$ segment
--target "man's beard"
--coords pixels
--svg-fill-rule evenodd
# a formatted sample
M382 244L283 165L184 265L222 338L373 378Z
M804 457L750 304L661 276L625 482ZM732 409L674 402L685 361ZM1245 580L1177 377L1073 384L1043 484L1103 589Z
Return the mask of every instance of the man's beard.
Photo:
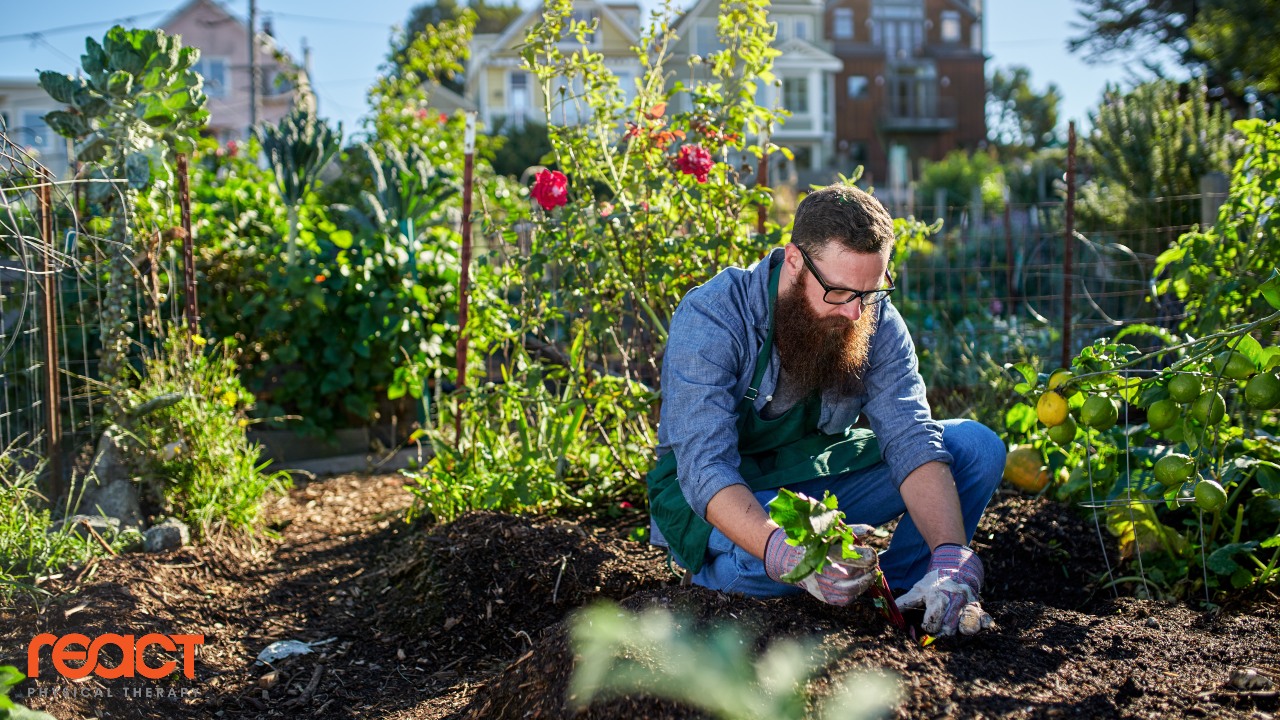
M833 391L841 396L852 397L864 393L863 377L866 369L871 340L878 318L878 306L865 308L857 322L838 315L821 317L812 309L805 295L809 272L804 272L788 290L779 293L775 311L775 341L780 355L783 371L807 394L810 390Z

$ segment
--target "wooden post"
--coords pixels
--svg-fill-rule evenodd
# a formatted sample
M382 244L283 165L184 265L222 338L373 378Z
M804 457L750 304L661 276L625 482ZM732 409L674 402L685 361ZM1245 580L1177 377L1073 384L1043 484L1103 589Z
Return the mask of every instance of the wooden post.
M468 315L469 271L471 259L471 226L473 167L476 113L470 111L466 117L466 126L464 140L464 162L461 237L459 289L459 336L457 344L457 386L459 390L466 388L467 346L466 328ZM455 443L460 444L461 438L461 420L463 401L460 397L458 409L455 415Z
M179 198L182 233L184 273L185 312L191 337L199 334L198 319L197 288L194 261L194 242L192 234L188 163L188 159L185 153L178 153L177 158L177 169L179 189Z
M759 144L761 151L761 156L758 162L757 179L757 187L769 188L768 157L767 147L769 142L769 135L767 131L761 131L759 138ZM763 204L757 207L757 221L756 226L757 234L764 235L768 208Z
M49 469L48 495L50 502L56 504L64 493L61 448L60 413L60 395L58 381L57 329L58 321L58 296L59 277L56 264L53 259L55 248L51 194L51 186L47 180L39 185L38 198L41 232L41 275L43 279L43 291L42 295L44 331L43 355L45 394L45 428Z

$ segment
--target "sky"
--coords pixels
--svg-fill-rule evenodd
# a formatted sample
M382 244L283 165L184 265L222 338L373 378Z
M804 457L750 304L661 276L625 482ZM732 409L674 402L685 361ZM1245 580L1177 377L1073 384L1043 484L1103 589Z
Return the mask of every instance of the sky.
M311 48L313 83L319 98L320 114L332 121L341 121L348 134L359 128L359 118L366 112L365 94L385 59L392 25L403 23L418 0L257 0L258 14L271 17L277 40L296 58L301 58L304 43ZM1106 83L1129 80L1133 74L1121 64L1091 65L1067 51L1067 41L1081 32L1071 26L1077 17L1075 0L986 0L988 69L1021 65L1030 68L1033 87L1043 90L1050 82L1057 85L1064 97L1060 113L1064 129L1067 120L1074 119L1083 131L1088 110L1095 106ZM0 78L34 77L36 70L52 69L73 74L88 34L100 39L113 22L152 27L183 3L179 0L0 0ZM230 0L223 5L242 18L248 15L248 0Z

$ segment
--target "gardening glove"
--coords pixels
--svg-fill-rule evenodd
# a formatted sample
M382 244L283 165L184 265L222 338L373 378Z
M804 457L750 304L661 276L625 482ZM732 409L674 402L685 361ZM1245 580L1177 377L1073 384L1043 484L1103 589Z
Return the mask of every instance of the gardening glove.
M924 608L923 630L932 635L953 635L958 631L965 635L972 635L992 625L992 618L980 607L979 594L984 576L983 563L970 548L955 544L943 544L934 549L928 571L922 579L896 601L899 608Z
M834 546L828 554L828 560L820 572L810 574L795 584L823 602L838 606L847 605L869 588L874 581L878 560L876 552L869 547L857 546L861 558L846 560L842 559L839 546ZM788 544L786 532L780 528L772 533L766 546L764 561L766 572L771 579L782 583L781 577L797 566L805 555L805 548ZM872 530L869 526L852 526L855 533Z

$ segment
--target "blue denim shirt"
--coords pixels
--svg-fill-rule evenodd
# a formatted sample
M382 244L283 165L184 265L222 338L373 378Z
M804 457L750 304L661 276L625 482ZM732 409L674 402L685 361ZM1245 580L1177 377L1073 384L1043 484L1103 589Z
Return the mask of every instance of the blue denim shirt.
M728 268L685 295L674 314L662 366L661 403L657 456L675 451L679 481L685 498L698 516L705 519L707 504L713 496L731 484L747 485L737 470L740 464L735 411L751 382L757 357L769 328L768 274L783 258L783 249L777 248L750 269ZM882 303L877 328L871 341L864 395L853 397L823 396L819 428L833 435L853 425L864 411L897 486L914 470L929 461L953 462L943 443L941 426L932 419L913 343L899 311L887 300ZM780 360L776 345L753 406L758 411L769 401L778 383ZM653 525L652 543L667 544Z

